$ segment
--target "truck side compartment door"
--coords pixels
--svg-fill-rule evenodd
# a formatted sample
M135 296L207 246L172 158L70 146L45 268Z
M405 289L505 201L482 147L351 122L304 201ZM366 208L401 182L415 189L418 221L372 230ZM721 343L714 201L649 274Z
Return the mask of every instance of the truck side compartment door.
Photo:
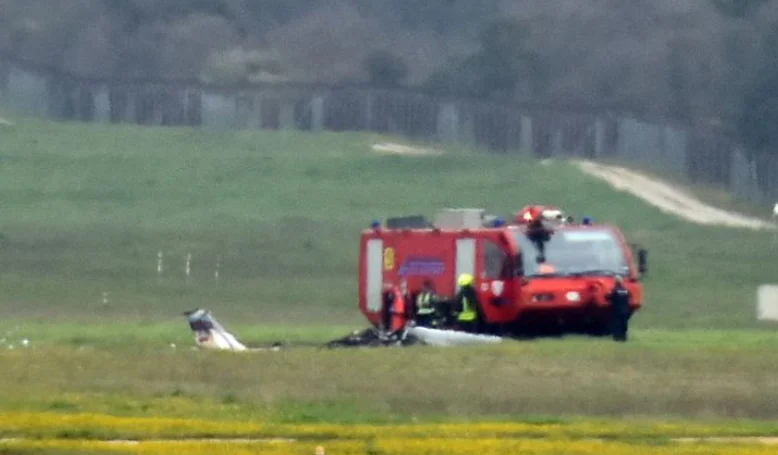
M366 268L366 297L366 307L369 312L377 313L381 310L382 304L383 271L384 263L384 251L382 239L371 239L367 241Z
M484 312L489 320L495 322L503 322L513 314L513 309L511 303L513 299L513 277L515 269L511 256L496 239L483 238L479 240L479 279L480 283L478 290L479 300L484 304Z
M464 273L472 275L476 281L477 280L476 269L476 241L472 238L458 238L456 241L456 272L454 276L453 288L457 290L457 280L460 275Z

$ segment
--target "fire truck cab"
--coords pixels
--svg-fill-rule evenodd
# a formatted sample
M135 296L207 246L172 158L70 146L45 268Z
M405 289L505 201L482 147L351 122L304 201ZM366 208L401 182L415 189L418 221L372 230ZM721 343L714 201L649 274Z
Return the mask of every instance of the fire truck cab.
M554 206L530 205L521 210L507 223L498 217L486 215L484 209L444 209L431 224L422 215L391 218L384 224L377 222L361 233L360 246L358 303L360 311L375 327L380 325L385 314L384 295L388 287L397 286L411 303L427 281L431 282L437 295L447 298L455 296L458 276L465 273L472 275L484 318L484 325L488 333L513 334L544 332L601 335L610 333L610 306L606 296L614 285L615 275L621 275L632 296L631 312L641 309L643 296L641 280L647 269L647 251L636 245L630 245L617 227L606 224L595 224L585 218L579 223Z

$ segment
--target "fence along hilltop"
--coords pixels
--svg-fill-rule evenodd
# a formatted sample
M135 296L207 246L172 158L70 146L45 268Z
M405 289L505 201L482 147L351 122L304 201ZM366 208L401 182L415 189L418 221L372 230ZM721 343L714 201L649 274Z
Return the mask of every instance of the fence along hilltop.
M361 86L337 86L286 84L267 84L248 87L216 87L189 81L168 82L154 81L122 82L82 78L0 54L0 103L17 112L62 120L146 125L191 126L221 129L295 129L313 131L370 131L484 148L494 153L531 154L540 158L567 157L624 162L690 182L724 188L737 199L759 205L774 204L778 197L778 154L750 157L730 141L711 129L682 127L656 124L612 113L556 112L541 108L473 100L438 98L410 90L382 90Z

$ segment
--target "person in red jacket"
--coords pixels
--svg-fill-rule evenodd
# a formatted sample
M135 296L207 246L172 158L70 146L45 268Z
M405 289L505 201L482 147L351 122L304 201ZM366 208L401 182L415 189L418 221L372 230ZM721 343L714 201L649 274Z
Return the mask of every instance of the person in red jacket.
M381 324L380 324L385 336L397 333L405 328L408 318L408 308L406 300L399 288L397 286L385 285L383 295L383 302Z
M399 288L395 286L392 289L391 294L392 296L390 310L390 333L397 333L406 327L407 320L407 306L405 298Z

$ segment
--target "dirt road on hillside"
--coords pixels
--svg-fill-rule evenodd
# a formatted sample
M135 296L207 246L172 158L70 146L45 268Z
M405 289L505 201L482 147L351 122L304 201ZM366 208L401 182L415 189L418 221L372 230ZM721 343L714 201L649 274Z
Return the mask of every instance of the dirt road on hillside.
M573 161L584 172L607 182L616 189L627 192L641 199L667 213L698 224L712 225L759 230L778 230L776 223L713 207L704 203L687 193L667 183L625 168L586 161ZM381 143L372 145L373 152L409 156L426 156L443 154L441 150L433 149L426 149L394 143ZM550 161L543 160L542 164L550 164Z
M393 143L381 143L377 144L372 144L372 151L383 154L391 154L409 156L436 156L444 154L441 150L422 148Z
M605 181L618 190L625 191L638 197L666 213L700 224L742 228L776 230L776 224L771 222L720 209L707 205L690 195L660 180L650 178L637 172L620 167L600 164L586 161L576 161L575 163L582 171Z

